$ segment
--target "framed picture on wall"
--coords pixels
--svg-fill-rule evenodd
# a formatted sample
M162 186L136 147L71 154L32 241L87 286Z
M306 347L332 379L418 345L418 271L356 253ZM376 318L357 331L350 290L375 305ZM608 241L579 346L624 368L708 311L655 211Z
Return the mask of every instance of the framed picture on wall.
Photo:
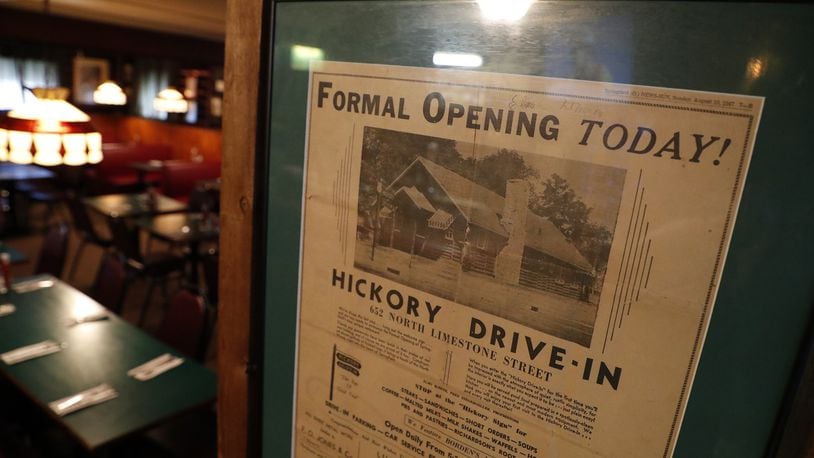
M93 94L96 88L102 83L109 79L109 63L106 59L79 57L75 57L73 63L73 100L76 104L85 105L89 105L93 104Z

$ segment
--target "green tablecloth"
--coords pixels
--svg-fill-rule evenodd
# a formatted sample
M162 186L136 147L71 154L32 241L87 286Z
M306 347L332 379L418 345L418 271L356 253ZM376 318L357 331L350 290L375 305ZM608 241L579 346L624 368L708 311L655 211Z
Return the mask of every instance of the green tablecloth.
M127 376L128 370L165 353L179 353L114 315L108 320L68 327L67 323L77 308L98 305L90 297L56 279L54 286L22 294L13 292L0 296L0 302L14 304L17 309L15 313L0 318L0 353L48 339L67 343L68 347L61 352L10 366L0 361L0 374L10 380L41 408L49 412L48 403L103 383L109 383L120 393L117 399L56 419L88 449L93 449L128 435L148 428L185 411L211 403L216 397L216 378L214 373L188 358L181 366L149 381L141 382Z

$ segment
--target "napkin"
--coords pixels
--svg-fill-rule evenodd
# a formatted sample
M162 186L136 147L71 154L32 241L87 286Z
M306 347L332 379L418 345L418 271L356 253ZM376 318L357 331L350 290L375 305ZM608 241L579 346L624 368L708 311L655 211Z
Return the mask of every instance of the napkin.
M49 407L59 416L63 416L91 406L97 405L118 397L118 392L108 384L105 383L81 392L49 403Z
M12 314L16 311L16 307L12 304L9 303L0 305L0 317L1 317Z
M12 284L12 288L15 292L20 293L25 293L35 291L44 288L48 288L54 286L54 281L51 279L45 279L39 278L37 279L27 280L15 283Z
M179 357L174 356L168 353L164 354L130 370L127 374L132 377L140 381L147 381L160 375L183 364L184 359Z
M99 309L89 314L79 317L73 317L68 320L68 325L69 327L85 323L101 321L109 319L109 315L106 309L100 307Z
M61 351L67 345L64 343L60 343L50 340L45 341L15 349L0 355L0 359L8 365L12 365L32 359Z

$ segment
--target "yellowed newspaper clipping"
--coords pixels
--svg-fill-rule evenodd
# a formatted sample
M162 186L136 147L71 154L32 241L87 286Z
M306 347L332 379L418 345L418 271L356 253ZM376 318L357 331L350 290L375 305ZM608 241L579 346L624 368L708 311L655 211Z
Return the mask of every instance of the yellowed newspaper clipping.
M743 188L763 101L756 97L641 86L452 70L322 62L311 66L305 168L293 454L299 457L651 457L672 455L702 349Z

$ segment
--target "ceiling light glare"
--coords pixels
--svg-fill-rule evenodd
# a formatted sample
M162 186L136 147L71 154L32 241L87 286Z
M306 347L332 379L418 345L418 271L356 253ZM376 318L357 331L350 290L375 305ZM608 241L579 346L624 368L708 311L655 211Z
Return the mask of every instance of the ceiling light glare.
M434 53L433 58L433 64L437 66L464 67L480 67L483 63L483 59L480 55L467 53L461 53L443 52L439 51Z
M476 0L479 6L483 15L488 19L494 21L499 21L512 22L521 19L527 12L534 0Z
M305 71L309 70L311 61L321 61L325 59L325 51L319 48L301 45L292 45L291 50L291 68L295 70L300 70Z

